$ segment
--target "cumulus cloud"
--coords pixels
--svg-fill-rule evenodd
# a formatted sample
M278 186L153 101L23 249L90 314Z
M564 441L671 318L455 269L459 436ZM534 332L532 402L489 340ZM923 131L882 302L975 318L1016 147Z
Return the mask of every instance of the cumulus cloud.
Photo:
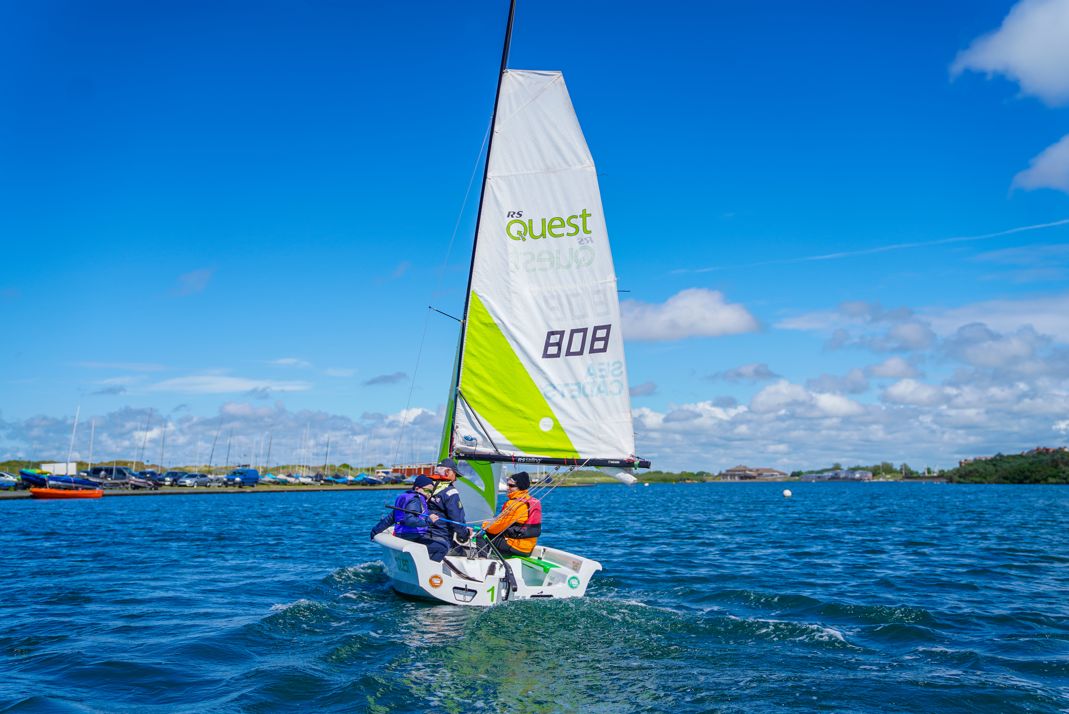
M753 397L750 403L750 410L757 414L780 413L790 413L794 416L802 418L825 417L847 417L863 413L863 407L856 402L839 394L812 391L802 386L783 379L764 388Z
M900 356L892 356L880 363L869 366L865 368L865 373L873 377L882 378L894 378L899 379L919 376L919 372L915 366Z
M846 375L840 376L828 374L823 374L818 377L807 380L806 385L807 389L818 392L860 394L868 390L870 384L863 370L854 367Z
M289 411L283 404L259 405L242 402L227 402L212 416L199 416L186 413L165 415L153 409L124 408L102 414L82 413L74 448L74 457L85 462L89 454L89 422L95 426L93 460L139 459L144 445L144 458L155 464L164 445L164 466L206 465L211 457L214 466L225 466L226 442L230 440L230 465L243 463L262 464L267 460L270 443L270 464L322 464L329 439L331 463L346 462L354 466L429 461L436 457L443 415L420 407L392 414L369 414L357 419L315 410ZM44 462L62 460L67 454L73 418L38 417L0 421L0 459L23 458ZM213 454L211 444L219 437Z
M960 328L946 343L945 348L947 352L968 364L977 367L1002 368L1028 361L1035 357L1037 352L1050 345L1050 340L1041 336L1030 326L1023 327L1010 334L998 334L983 323L971 323Z
M1011 187L1029 190L1048 188L1069 193L1069 134L1047 148L1031 160L1029 167L1015 175ZM1069 34L1064 41L1069 46Z
M765 363L750 363L735 368L710 375L710 379L718 379L730 382L753 382L766 381L778 378L780 375L774 373Z
M913 379L902 379L885 389L881 398L888 403L919 406L934 406L943 402L944 396L942 389L923 383Z
M396 384L407 380L407 373L403 372L394 372L396 373L384 374L373 377L363 382L363 386L376 386Z
M167 379L145 388L149 391L194 394L219 394L252 392L256 390L268 390L276 392L288 392L305 391L311 388L311 384L301 381L286 381L255 379L221 375L194 375Z
M998 332L1012 332L1029 325L1041 334L1049 336L1059 342L1069 344L1069 292L1060 294L1015 300L1011 299L985 301L952 308L931 308L921 311L922 317L941 335L952 335L959 327L972 323L981 323Z
M784 319L777 323L777 328L830 333L826 345L827 349L859 348L879 352L912 351L923 350L932 346L936 337L927 322L917 317L911 309L903 307L886 309L878 303L854 301L841 303L835 311L816 311Z
M1018 83L1023 94L1036 96L1049 105L1054 106L1069 103L1069 0L1022 0L1011 9L998 30L977 39L965 50L958 54L951 67L952 76L957 76L968 69L990 75L1001 74Z
M678 340L693 337L708 337L752 332L758 329L758 321L741 305L727 303L721 292L698 288L684 289L661 304L653 304L632 300L621 301L621 310L624 334L627 340L654 341Z
M205 290L214 274L215 268L201 268L178 276L175 292L178 296L187 296L199 293Z

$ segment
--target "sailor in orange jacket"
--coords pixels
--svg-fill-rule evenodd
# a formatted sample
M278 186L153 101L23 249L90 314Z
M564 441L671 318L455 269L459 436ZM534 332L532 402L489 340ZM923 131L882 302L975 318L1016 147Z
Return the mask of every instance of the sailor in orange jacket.
M508 499L503 506L501 512L495 520L483 522L482 527L491 538L491 543L501 556L529 556L533 550L540 534L542 518L541 502L529 494L530 478L528 472L518 472L507 479Z

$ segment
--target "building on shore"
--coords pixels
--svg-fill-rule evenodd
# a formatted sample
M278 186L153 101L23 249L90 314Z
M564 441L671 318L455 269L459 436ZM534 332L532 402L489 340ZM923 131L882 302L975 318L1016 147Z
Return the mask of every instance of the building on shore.
M786 479L789 474L775 469L764 467L750 467L743 465L739 465L720 472L717 476L722 480L769 480Z
M425 463L423 464L397 465L390 466L389 472L396 475L402 475L406 477L421 475L431 476L436 466L434 463Z
M835 469L816 473L806 473L801 476L802 480L807 481L870 481L873 477L872 471L857 469Z

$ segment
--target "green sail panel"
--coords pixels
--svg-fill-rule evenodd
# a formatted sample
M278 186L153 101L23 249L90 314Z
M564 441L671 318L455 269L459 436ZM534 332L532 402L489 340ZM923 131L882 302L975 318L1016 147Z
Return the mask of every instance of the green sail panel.
M464 505L467 521L471 523L492 519L497 510L497 469L490 462L478 460L463 460L459 461L460 474L455 484L461 496L461 500Z
M461 398L485 423L507 439L513 449L534 455L565 458L579 458L578 453L553 410L478 295L474 291L470 297L461 380Z

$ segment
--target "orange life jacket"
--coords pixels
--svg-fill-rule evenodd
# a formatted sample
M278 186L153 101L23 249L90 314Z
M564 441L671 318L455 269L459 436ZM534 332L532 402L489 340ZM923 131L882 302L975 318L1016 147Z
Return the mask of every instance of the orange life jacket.
M529 553L534 549L541 530L542 516L542 508L539 500L529 495L527 491L519 491L509 497L504 505L500 514L493 522L484 524L485 531L491 535L503 535L510 547L520 552Z

